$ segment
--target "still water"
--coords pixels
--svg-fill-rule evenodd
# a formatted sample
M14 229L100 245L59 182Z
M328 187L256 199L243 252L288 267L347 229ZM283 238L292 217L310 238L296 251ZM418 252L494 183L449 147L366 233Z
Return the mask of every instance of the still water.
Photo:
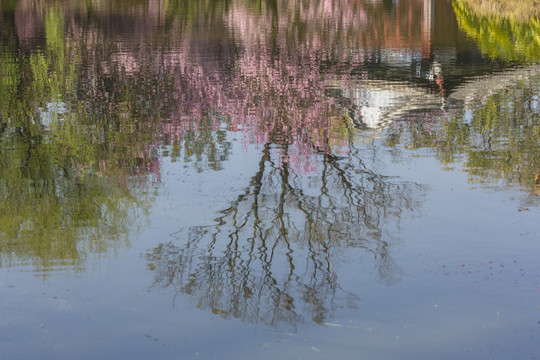
M246 0L70 1L13 0L0 2L0 358L4 359L529 359L540 357L540 187L534 179L540 172L540 28L532 10L493 14L469 0L324 0L318 1Z

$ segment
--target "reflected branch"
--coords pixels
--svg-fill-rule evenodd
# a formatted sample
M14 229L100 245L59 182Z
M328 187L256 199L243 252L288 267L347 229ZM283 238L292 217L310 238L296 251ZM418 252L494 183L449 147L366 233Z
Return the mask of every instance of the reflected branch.
M224 317L235 317L243 320L277 327L290 326L309 320L318 323L324 323L338 306L348 306L356 301L357 295L342 288L334 268L340 250L349 247L363 248L374 255L382 281L392 281L394 265L390 254L391 244L384 228L386 222L394 222L407 211L413 211L419 204L418 197L423 187L414 184L402 183L376 173L363 166L359 150L353 150L351 158L343 159L328 155L319 155L321 170L319 174L302 174L292 169L287 162L289 151L295 144L284 143L280 145L266 143L263 148L257 171L251 178L248 186L215 221L214 225L191 228L186 240L180 235L176 241L160 245L147 254L150 269L155 272L155 286L169 287L172 283L180 293L190 295L200 309L206 309Z

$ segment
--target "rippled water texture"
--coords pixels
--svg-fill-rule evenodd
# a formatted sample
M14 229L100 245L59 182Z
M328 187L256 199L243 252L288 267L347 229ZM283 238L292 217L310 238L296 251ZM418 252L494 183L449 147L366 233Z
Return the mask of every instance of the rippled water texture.
M540 357L540 224L540 31L535 4L488 0L340 0L72 1L10 0L0 2L0 355L2 359L529 359Z

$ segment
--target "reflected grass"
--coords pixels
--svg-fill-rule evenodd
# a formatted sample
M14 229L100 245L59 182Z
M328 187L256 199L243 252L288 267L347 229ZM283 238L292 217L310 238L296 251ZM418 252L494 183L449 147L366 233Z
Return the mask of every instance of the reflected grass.
M531 9L523 10L522 16L515 16L510 12L487 12L481 9L475 1L466 1L454 0L453 5L458 25L465 33L476 41L482 53L492 59L518 63L537 63L540 59L540 21L536 16L538 15L537 2ZM525 13L531 16L525 17Z
M519 22L526 22L531 20L540 16L540 1L536 0L522 0L518 1L512 0L462 0L461 2L466 3L470 9L480 16L500 18L502 17L512 19Z

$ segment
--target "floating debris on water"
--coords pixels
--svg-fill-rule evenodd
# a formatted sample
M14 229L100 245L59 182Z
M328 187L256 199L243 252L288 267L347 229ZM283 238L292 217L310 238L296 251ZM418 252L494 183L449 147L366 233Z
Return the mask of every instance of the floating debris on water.
M324 326L333 327L344 327L344 325L335 323L324 322L326 323L323 323Z

